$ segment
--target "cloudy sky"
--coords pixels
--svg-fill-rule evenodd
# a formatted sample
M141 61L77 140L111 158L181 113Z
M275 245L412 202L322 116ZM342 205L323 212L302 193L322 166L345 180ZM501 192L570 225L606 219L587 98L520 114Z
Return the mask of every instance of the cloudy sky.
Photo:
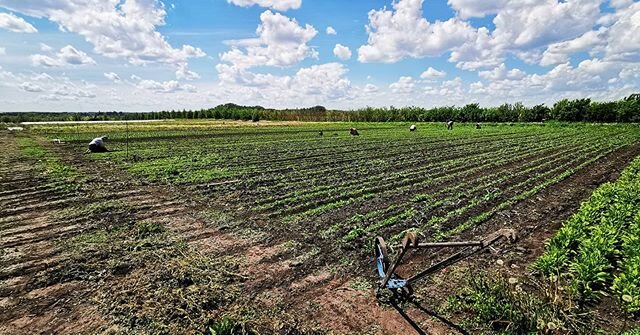
M365 106L458 105L475 102L487 105L521 101L527 104L550 103L560 98L589 97L599 100L617 99L640 90L640 2L629 0L353 0L0 0L0 111L137 111L209 107L228 102L281 108L323 105L332 108L356 108Z

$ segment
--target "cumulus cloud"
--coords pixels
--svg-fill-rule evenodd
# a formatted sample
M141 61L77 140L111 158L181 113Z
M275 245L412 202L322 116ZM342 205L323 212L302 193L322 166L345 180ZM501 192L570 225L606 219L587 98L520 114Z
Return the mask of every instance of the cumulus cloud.
M113 72L108 72L110 73L104 73L104 76L108 79L116 83L118 83L122 80L121 79L118 74L117 74Z
M497 67L490 71L481 71L477 74L482 78L490 80L518 79L520 79L526 76L526 73L519 69L515 69L507 70L506 66L503 62L501 65Z
M178 64L178 67L176 71L176 78L179 80L195 80L200 78L199 74L188 69L188 65L185 63L180 63L182 64Z
M281 14L267 10L260 15L261 24L257 28L257 38L225 41L232 49L220 55L222 61L231 63L235 66L243 69L262 65L284 67L293 65L308 57L317 57L317 52L306 43L318 34L316 29L310 25L300 26L295 19L291 19Z
M43 92L43 89L39 86L35 84L29 82L25 82L19 85L19 87L23 90L27 92L37 93L38 92Z
M30 56L33 66L54 67L59 67L69 65L73 66L88 65L94 65L97 63L92 58L82 51L78 50L71 45L67 45L54 55L49 56L40 54Z
M191 93L198 92L194 85L184 85L174 80L170 81L163 81L163 82L151 80L141 80L137 85L137 87L158 93L171 93L181 91L193 92Z
M34 33L38 32L36 28L25 20L10 13L0 13L0 28L2 28L13 32L24 33Z
M620 7L616 13L617 18L614 24L609 28L606 42L605 53L607 58L612 59L630 61L640 61L640 3L636 2L626 7Z
M326 29L326 34L329 35L337 35L337 31L331 26L328 26Z
M598 45L600 45L604 42L603 38L608 28L603 27L596 31L589 31L574 39L560 42L549 45L546 50L542 55L540 65L546 66L568 62L571 54L590 49Z
M421 74L419 78L426 80L434 80L442 78L446 76L446 72L444 71L439 71L437 70L432 67L428 67L428 69Z
M22 92L33 93L42 93L37 99L49 101L76 101L96 98L97 94L93 90L97 87L84 81L75 82L64 76L58 76L54 77L46 73L32 73L28 74L20 73L0 72L0 78L2 78L4 86L14 87Z
M346 60L350 59L352 54L351 50L347 47L340 44L336 44L333 50L334 55L341 60Z
M74 86L68 85L63 85L53 91L52 96L60 98L65 98L74 100L78 98L95 98L96 94L86 89L73 85Z
M166 63L173 64L185 61L189 58L206 56L202 50L189 45L184 45L180 48L173 48L155 28L165 24L166 12L162 3L157 0L126 0L122 1L86 0L73 0L53 1L33 0L29 1L19 0L0 0L0 6L30 16L40 18L46 18L58 24L61 30L78 34L94 46L94 52L107 57L127 59L131 64Z
M472 17L483 17L487 15L496 13L507 4L507 0L478 1L478 0L448 0L448 4L457 12L460 17L464 19Z
M394 93L398 93L403 94L410 93L414 90L415 84L415 83L412 77L408 76L401 76L398 81L393 83L389 85L389 89Z
M379 91L377 90L379 90L377 86L372 84L366 84L363 90L366 93L374 93Z
M265 8L269 8L280 11L286 11L290 9L296 9L301 8L302 0L227 0L227 2L239 6L244 7L248 7L256 5Z
M345 76L348 71L344 65L339 63L327 63L299 69L293 76L278 76L270 74L253 73L245 69L241 69L227 64L218 64L216 67L220 81L220 87L231 88L236 92L242 92L241 94L254 97L255 99L267 101L293 99L297 101L318 102L325 102L329 99L342 99L348 97L352 90L351 83Z
M422 58L428 56L438 56L474 38L476 30L467 23L456 18L452 18L446 21L429 22L422 15L422 8L423 0L401 0L393 2L393 10L383 9L370 11L368 15L369 22L366 27L369 42L358 49L358 61L363 62L382 62L391 63L396 62L406 57Z
M449 61L456 63L457 67L467 70L496 67L503 62L509 52L529 64L540 63L551 65L565 61L570 53L582 50L593 44L601 32L590 32L602 17L599 7L604 0L564 1L555 0L537 1L498 1L484 2L465 0L450 0L449 4L463 17L483 16L489 14L495 14L493 21L495 28L492 32L485 27L480 27L474 38L453 49ZM543 55L548 46L551 46L547 53Z

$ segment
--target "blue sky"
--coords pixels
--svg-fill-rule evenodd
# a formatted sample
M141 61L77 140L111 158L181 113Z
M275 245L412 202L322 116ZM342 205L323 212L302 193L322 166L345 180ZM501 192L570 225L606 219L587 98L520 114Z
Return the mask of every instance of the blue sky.
M630 0L543 0L539 1L411 0L336 1L332 0L57 0L0 0L0 111L85 111L108 110L139 111L181 108L205 108L228 102L273 107L301 107L321 104L331 108L357 108L366 106L459 105L474 102L489 105L522 101L527 104L550 103L560 98L591 97L597 100L617 99L640 90L640 3Z

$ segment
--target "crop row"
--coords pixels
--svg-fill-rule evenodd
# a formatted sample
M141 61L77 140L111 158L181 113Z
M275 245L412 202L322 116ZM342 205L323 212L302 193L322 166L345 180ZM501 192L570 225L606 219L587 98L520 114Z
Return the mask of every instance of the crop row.
M451 197L443 199L439 197L435 201L426 203L423 207L417 206L406 209L400 213L382 220L374 220L375 224L371 225L360 231L361 233L376 232L385 227L393 227L392 232L401 230L409 224L413 224L413 229L433 239L440 239L454 235L483 221L498 211L505 209L517 201L524 199L523 194L531 195L531 190L539 190L541 185L551 184L559 181L557 177L577 166L581 167L587 162L591 162L596 157L600 157L601 152L609 150L595 146L574 151L570 159L561 157L551 163L547 162L526 169L518 173L506 173L501 177L496 173L484 183L470 189L470 193L459 192ZM358 227L347 233L346 238L357 237ZM446 228L447 222L455 219L458 223ZM442 214L436 215L429 214L438 211ZM474 195L477 190L483 190ZM469 217L466 221L462 218ZM496 202L497 206L492 207Z
M615 183L602 184L580 208L578 212L571 217L548 243L545 252L534 264L534 269L549 278L555 278L568 287L570 292L580 304L598 300L612 291L628 312L637 313L640 309L640 159L636 159L623 173Z

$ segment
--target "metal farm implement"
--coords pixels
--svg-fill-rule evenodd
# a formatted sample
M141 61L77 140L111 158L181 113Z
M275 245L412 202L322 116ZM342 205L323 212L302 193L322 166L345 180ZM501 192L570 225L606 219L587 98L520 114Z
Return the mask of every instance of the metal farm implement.
M374 246L375 250L376 262L377 270L380 277L380 281L376 291L376 296L380 299L383 289L389 289L393 293L395 297L400 297L406 299L411 298L413 292L411 286L414 282L453 264L472 255L498 241L499 239L504 238L511 242L515 241L516 237L515 231L511 229L502 229L479 241L446 242L418 243L417 236L415 233L411 232L406 233L402 243L392 247L397 250L398 255L392 263L383 237L376 237ZM406 279L401 277L394 272L409 249L432 249L434 248L456 248L463 249L448 257L432 265L428 268Z

